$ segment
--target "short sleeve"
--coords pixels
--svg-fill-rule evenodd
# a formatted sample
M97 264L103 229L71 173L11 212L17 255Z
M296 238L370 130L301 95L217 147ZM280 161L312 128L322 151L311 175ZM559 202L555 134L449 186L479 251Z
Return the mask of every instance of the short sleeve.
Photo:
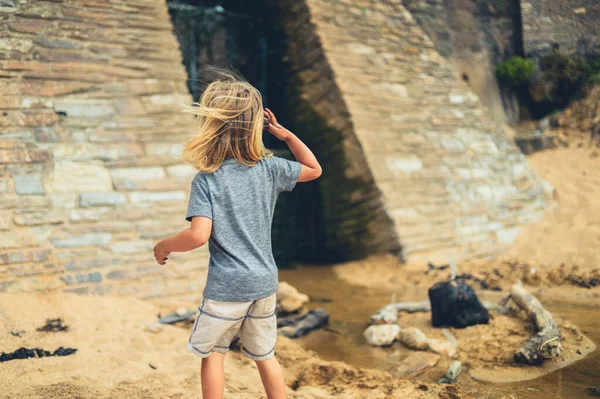
M301 172L301 163L296 161L292 161L282 158L273 156L272 159L273 172L275 181L275 185L278 191L292 191L294 188L297 182Z
M191 184L191 189L186 218L187 221L191 222L194 216L204 216L213 219L212 207L208 185L203 175L198 173Z

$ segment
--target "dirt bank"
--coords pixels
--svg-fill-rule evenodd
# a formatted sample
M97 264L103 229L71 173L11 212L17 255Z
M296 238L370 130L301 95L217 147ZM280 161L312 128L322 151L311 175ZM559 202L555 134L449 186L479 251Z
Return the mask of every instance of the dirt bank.
M155 320L158 309L152 304L133 299L104 297L83 297L74 295L29 293L3 295L0 304L0 351L11 352L20 347L37 347L52 351L61 346L77 348L78 352L71 356L16 360L0 363L1 398L30 398L129 399L200 398L199 360L184 349L188 334L188 330L174 326L165 326L155 334L144 329ZM393 378L388 374L380 371L358 370L342 363L321 361L314 353L300 348L295 342L280 337L277 348L278 356L285 369L290 398L387 398L392 397L415 398L468 398L454 388L414 383ZM226 398L264 398L260 380L254 364L238 353L231 353L226 360ZM43 333L36 330L47 318L61 317L69 327L68 331ZM20 338L10 333L20 330L24 331Z

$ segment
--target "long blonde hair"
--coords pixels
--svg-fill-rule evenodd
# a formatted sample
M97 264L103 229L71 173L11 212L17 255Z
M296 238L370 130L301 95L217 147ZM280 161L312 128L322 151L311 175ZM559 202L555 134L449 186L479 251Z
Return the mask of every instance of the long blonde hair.
M213 172L217 170L225 159L234 158L243 165L253 166L260 160L271 156L272 152L264 147L262 140L262 134L264 122L264 111L260 92L249 83L232 75L222 73L218 79L209 84L201 96L200 101L185 109L198 116L198 134L189 141L185 146L182 153L183 159L200 171Z

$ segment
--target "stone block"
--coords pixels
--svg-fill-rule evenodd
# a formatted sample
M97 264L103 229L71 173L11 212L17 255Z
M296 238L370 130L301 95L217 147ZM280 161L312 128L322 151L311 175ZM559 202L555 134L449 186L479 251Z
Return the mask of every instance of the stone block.
M54 105L55 112L60 112L70 117L93 118L101 118L110 116L115 114L115 108L111 101L107 100L93 99L69 98L60 98L55 100Z
M79 199L79 205L82 207L107 206L111 206L124 204L127 202L126 198L123 194L114 192L90 192L80 194Z
M37 33L44 29L51 28L53 25L53 21L49 20L40 19L34 18L21 18L13 21L8 24L9 29L14 32L25 33Z
M34 135L37 142L60 142L61 140L60 134L52 127L35 127L34 130Z
M54 238L50 240L53 245L58 248L82 247L83 246L104 246L109 244L112 239L112 235L109 233L90 233L88 234L84 234L77 236L62 239Z
M8 210L0 210L0 230L4 231L9 230L12 226L12 211Z
M146 155L165 156L169 156L177 158L181 157L184 145L183 143L166 143L162 142L160 143L153 142L145 144L145 149Z
M88 269L103 268L119 266L121 264L121 260L118 258L102 257L97 258L75 259L68 260L65 264L65 270L69 271L88 270Z
M0 164L21 163L38 163L47 161L50 157L50 153L48 151L35 149L13 149L9 150L0 150Z
M60 212L55 210L33 211L35 212L24 211L18 210L14 216L13 220L16 225L25 226L39 225L50 224L59 224L63 223L64 215Z
M191 165L185 164L179 165L174 165L166 167L166 172L168 176L190 178L194 177L198 172L198 171L194 169Z
M54 169L52 173L50 185L53 192L103 192L112 190L112 180L108 171L101 162L97 161L80 162L76 162L65 160L59 160L54 163Z
M11 53L26 53L30 51L33 46L33 41L23 38L8 38L0 38L0 51Z
M98 272L94 272L92 273L79 274L67 275L61 276L60 279L64 281L68 285L78 284L91 283L100 283L102 280L102 275Z
M1 253L0 256L0 264L25 263L42 262L47 260L51 252L50 249L33 249L29 250L23 250Z
M98 207L100 208L80 209L72 209L69 214L69 220L74 223L87 222L92 222L99 221L105 219L106 215L110 212L111 208L104 208Z
M508 228L500 230L497 231L496 234L498 241L503 244L512 244L523 229L522 227L515 227L511 228Z
M27 175L17 175L13 177L15 187L15 191L20 195L43 195L45 192L41 180L41 174L29 174Z
M132 192L129 194L129 198L132 203L151 202L176 201L187 201L187 195L182 191L171 191L169 192Z
M12 186L9 178L0 178L0 194L4 194L9 193L12 191Z
M112 271L106 275L106 278L114 280L126 280L137 279L148 276L154 274L159 274L163 273L163 268L157 265L158 266L151 266L139 267L135 269L131 268L119 270Z
M116 168L110 170L111 177L115 180L131 180L135 181L161 179L165 177L165 172L163 168L159 167L135 167L131 168Z
M70 209L75 208L77 195L73 193L51 193L50 196L52 201L51 203L53 207L58 208Z
M463 152L467 149L465 145L461 140L457 139L446 139L441 141L441 144L442 148L448 151L455 152Z
M423 168L423 162L419 158L415 156L399 157L388 156L385 160L387 165L389 169L395 172L404 173L408 173L420 170Z
M154 246L152 241L138 240L140 241L136 241L122 242L116 243L111 246L112 251L116 253L130 254L137 253L151 253Z
M85 286L74 288L66 289L63 291L67 292L74 293L78 295L88 295L101 296L109 294L113 291L113 287L105 283L98 285Z
M35 247L36 246L44 245L52 232L52 228L48 226L34 226L32 227L14 228L7 231L0 231L0 248L10 248Z

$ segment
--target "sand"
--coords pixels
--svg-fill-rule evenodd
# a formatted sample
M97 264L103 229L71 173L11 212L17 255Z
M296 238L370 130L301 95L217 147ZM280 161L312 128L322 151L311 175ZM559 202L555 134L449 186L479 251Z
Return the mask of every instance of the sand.
M30 398L129 399L200 398L199 359L185 350L189 329L176 326L164 326L157 332L146 331L146 327L154 321L159 309L150 303L128 298L100 297L84 297L71 294L57 294L24 293L3 295L0 305L0 333L1 351L13 351L20 347L37 347L53 351L60 346L76 347L78 352L70 356L13 360L0 363L1 398ZM393 378L388 373L372 370L358 370L342 363L321 361L313 352L304 350L291 340L280 337L277 346L277 355L285 370L286 381L289 387L289 398L451 398L468 398L459 389L411 382ZM237 352L231 352L226 359L226 398L263 398L262 386L255 365ZM61 317L70 328L65 332L37 332L36 328L43 325L46 319ZM21 337L12 336L11 331L25 330Z
M530 291L543 302L572 304L575 311L586 306L600 306L600 158L596 157L594 149L572 146L537 153L527 157L535 171L555 188L555 205L550 207L541 221L526 226L508 252L498 259L462 261L458 265L458 273L468 273L479 280L468 281L485 300L496 300L518 280L522 280ZM512 359L512 353L534 332L530 323L514 317L495 315L488 326L477 326L461 330L453 330L460 344L459 357L469 369L469 375L480 381L507 382L533 379L581 359L594 350L597 346L568 320L556 318L565 338L563 354L540 367L517 366ZM427 291L435 282L447 280L450 274L449 269L429 271L427 265L420 263L401 264L394 256L381 255L334 267L338 277L354 285L397 292L399 300L427 299ZM430 327L430 314L402 315L400 326L418 326L429 336L442 338L441 332ZM411 286L410 292L422 292L419 298L405 298L406 286Z

